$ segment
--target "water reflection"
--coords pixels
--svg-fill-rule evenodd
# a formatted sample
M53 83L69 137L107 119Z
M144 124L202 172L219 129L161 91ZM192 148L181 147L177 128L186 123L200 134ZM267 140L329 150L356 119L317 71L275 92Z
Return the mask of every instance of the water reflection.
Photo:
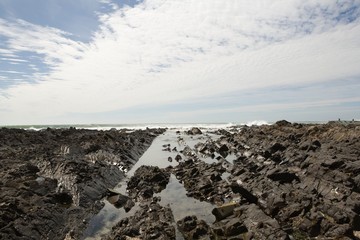
M206 143L206 141L215 141L221 136L211 133L205 133L201 135L188 135L176 133L176 129L172 129L157 137L149 148L127 174L127 177L120 182L113 190L127 196L126 188L128 180L140 166L145 165L157 166L160 168L165 168L169 166L175 167L178 163L174 158L187 146L194 150L195 143ZM206 202L202 202L193 198L186 196L186 191L183 185L179 183L175 176L171 175L170 180L166 188L160 193L153 195L161 197L160 204L164 206L168 205L171 207L175 220L175 222L189 215L197 215L198 219L202 219L211 225L215 221L215 217L210 213L215 206ZM84 234L84 239L90 240L95 239L99 239L105 234L109 233L111 229L117 222L126 217L133 215L139 209L138 202L127 214L123 208L117 208L104 199L105 206L97 215L92 218ZM211 156L202 155L196 152L196 157L203 161L210 164L219 161L216 159L219 155ZM226 158L231 164L235 156L230 154ZM177 230L177 239L183 239L179 233ZM223 178L227 178L227 174L223 173ZM168 161L170 156L173 161Z
M173 212L174 217L175 221L177 221L189 215L196 215L200 219L205 220L208 224L212 224L215 220L215 217L210 213L215 206L206 202L202 202L191 197L187 197L186 190L183 185L179 183L179 182L173 174L171 177L166 189L160 193L155 195L161 197L160 204L164 206L169 204Z

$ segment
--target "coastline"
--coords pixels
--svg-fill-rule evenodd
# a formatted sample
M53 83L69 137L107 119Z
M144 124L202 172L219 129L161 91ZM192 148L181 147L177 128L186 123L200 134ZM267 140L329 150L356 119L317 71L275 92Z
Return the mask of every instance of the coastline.
M0 224L1 228L0 235L2 239L16 239L20 236L31 239L62 239L69 237L76 239L80 239L82 232L86 227L88 220L103 207L102 199L107 195L108 189L114 187L125 175L126 170L132 166L151 144L155 137L164 132L164 129L138 130L129 133L121 131L101 131L70 128L63 129L48 129L37 131L27 131L23 129L10 129L4 128L0 129L1 179L1 204L0 208L1 214Z
M0 128L10 128L30 130L38 131L40 130L44 130L48 128L57 129L64 129L68 128L73 127L77 129L100 130L106 131L112 129L122 130L126 129L131 130L144 130L148 128L152 129L155 128L162 128L173 129L188 130L193 127L197 127L201 129L225 129L233 127L250 126L272 125L277 121L253 120L252 121L242 122L229 122L207 123L200 122L198 123L138 123L134 124L128 123L119 123L121 124L113 123L107 124L103 123L99 124L98 123L84 124L39 124L11 125L13 124L0 125ZM291 123L310 124L325 124L330 123L353 124L360 124L360 119L345 120L339 119L337 120L311 121L291 121Z
M253 238L260 239L274 238L279 239L333 238L356 239L360 237L359 213L360 189L360 180L357 175L360 168L360 127L358 122L331 122L324 124L303 124L279 121L271 125L251 126L237 125L226 128L183 128L178 130L177 136L185 141L198 141L194 144L180 145L172 140L167 143L178 148L175 153L173 148L165 148L168 155L182 157L177 162L173 158L171 167L160 167L136 171L127 187L130 200L143 206L131 216L120 221L104 239L112 239L121 236L145 238L153 234L175 240L175 220L171 216L171 208L162 205L155 192L161 193L170 180L167 174L171 173L185 187L188 197L213 204L216 221L210 224L190 212L187 217L176 221L176 226L184 240L204 236L220 239L238 238L247 239ZM38 236L39 240L48 237L55 239L80 239L92 216L101 210L108 188L112 188L125 176L124 169L130 169L151 144L156 136L166 134L165 129L150 129L125 132L120 130L52 129L34 131L2 128L0 136L2 175L1 236L11 239L15 236ZM166 219L172 224L154 230L154 223L158 221L141 222L142 233L137 230L134 223L132 236L124 230L131 227L124 222L136 223L145 218ZM44 212L47 218L61 219L57 226L51 225L47 228ZM128 158L127 166L120 166L119 162L124 162L124 158ZM153 194L142 195L146 189ZM226 214L218 213L226 209ZM150 208L156 210L149 213Z

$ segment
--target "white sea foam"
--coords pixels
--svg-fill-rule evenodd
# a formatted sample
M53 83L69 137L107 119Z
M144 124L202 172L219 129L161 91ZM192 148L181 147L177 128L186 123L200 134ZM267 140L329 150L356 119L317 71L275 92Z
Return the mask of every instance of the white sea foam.
M207 130L218 129L228 129L235 126L248 125L246 126L258 125L256 126L263 125L269 125L269 123L263 120L254 120L256 121L251 121L244 123L183 123L158 123L136 124L87 124L79 125L81 124L71 125L72 124L66 125L35 125L13 126L8 126L6 127L19 128L29 130L37 131L42 130L49 128L55 128L57 129L74 127L78 129L102 130L104 131L114 129L120 130L121 129L138 130L142 130L148 128L167 128L171 130L176 130L185 131L190 129L193 127L197 127L201 129Z
M265 125L269 125L271 124L266 121L262 120L253 120L255 121L250 121L244 124L248 126L254 126L252 125L258 126Z
M37 131L45 129L49 127L52 128L58 128L56 129L74 127L78 129L103 130L104 131L114 129L120 130L121 129L138 130L142 130L148 128L164 128L182 130L188 130L193 127L197 127L201 129L213 129L228 128L238 125L233 123L160 123L156 124L151 123L147 124L105 124L71 125L49 125L27 126L7 126L9 127L20 128L28 130L33 130Z

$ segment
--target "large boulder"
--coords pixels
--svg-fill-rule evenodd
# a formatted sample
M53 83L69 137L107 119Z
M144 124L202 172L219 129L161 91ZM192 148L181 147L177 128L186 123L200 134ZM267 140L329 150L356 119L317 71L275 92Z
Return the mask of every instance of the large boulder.
M192 135L197 135L202 134L202 132L199 128L195 127L194 127L187 131L187 134Z

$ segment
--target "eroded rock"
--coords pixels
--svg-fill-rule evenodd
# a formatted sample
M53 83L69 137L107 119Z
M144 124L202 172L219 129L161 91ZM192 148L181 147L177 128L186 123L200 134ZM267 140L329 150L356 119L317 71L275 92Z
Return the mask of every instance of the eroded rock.
M176 239L174 223L173 215L169 206L165 207L161 206L156 202L152 202L141 206L140 208L133 216L123 219L113 227L111 233L107 236L102 238L103 240L122 239L150 239L169 240Z
M2 170L0 174L0 203L0 239L79 239L89 219L102 208L101 199L106 196L107 189L113 187L124 177L124 173L132 166L149 146L154 138L165 130L140 130L129 133L115 130L107 131L98 131L72 128L66 129L46 129L37 131L1 128L0 133L0 165Z
M167 171L156 166L141 166L135 171L134 175L130 179L127 186L127 190L129 191L129 195L134 198L148 199L152 197L154 193L158 193L165 189L169 181L170 177L170 172Z

